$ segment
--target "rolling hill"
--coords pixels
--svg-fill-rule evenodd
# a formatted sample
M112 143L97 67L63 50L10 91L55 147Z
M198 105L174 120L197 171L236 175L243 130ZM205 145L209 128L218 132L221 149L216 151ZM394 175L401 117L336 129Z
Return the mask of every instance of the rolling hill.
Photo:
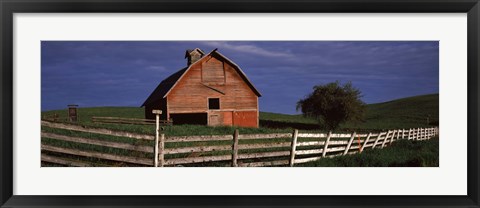
M430 94L399 99L386 102L367 105L367 109L364 122L356 124L354 123L348 123L341 126L341 129L346 130L360 129L362 130L424 127L432 125L438 125L439 111L439 94ZM315 120L298 115L292 115L264 112L260 112L260 129L253 132L268 132L268 129L289 129L293 128L309 130L319 130ZM133 107L95 107L91 108L79 108L78 112L79 116L79 122L86 125L92 125L91 120L91 116L106 116L117 117L140 118L144 118L144 112L143 108ZM63 110L46 111L42 113L42 117L50 116L56 113L62 118L66 117L67 112L64 108ZM205 132L204 128L209 129L212 127L193 127L189 124L189 128L193 128L198 132ZM179 127L173 127L172 131L179 132ZM142 127L135 127L133 128L142 131ZM228 127L224 131L231 131ZM112 125L116 129L120 127Z
M348 123L341 126L341 129L381 129L404 128L412 128L423 127L433 125L438 125L439 115L439 94L430 94L428 95L424 95L404 98L381 103L371 104L367 105L365 116L365 122L356 124L354 123ZM288 126L301 129L312 129L317 128L315 120L301 116L303 115L291 115L262 112L260 114L261 126L276 127L280 128Z

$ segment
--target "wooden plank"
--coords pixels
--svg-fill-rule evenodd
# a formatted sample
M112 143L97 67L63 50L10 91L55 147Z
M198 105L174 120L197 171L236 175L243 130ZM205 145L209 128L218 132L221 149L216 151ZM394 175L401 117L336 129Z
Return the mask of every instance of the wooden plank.
M245 134L239 135L239 139L243 140L252 139L266 139L283 138L290 138L292 137L292 133L275 133L273 134Z
M165 142L184 142L203 141L228 141L233 139L233 136L231 135L206 135L202 136L169 136L167 137Z
M241 144L239 145L239 149L252 149L269 148L287 147L291 146L291 142L270 142L268 143L264 143L246 144Z
M96 145L100 146L116 148L130 150L144 152L149 153L153 153L153 149L151 146L139 145L131 145L131 144L115 142L84 138L80 137L76 137L61 135L56 134L52 133L42 132L41 135L43 137L64 141L71 142Z
M46 162L58 164L63 165L74 167L92 167L93 165L91 164L79 161L74 161L63 158L51 156L42 153L41 156L41 160L42 162Z
M323 138L327 137L328 134L320 133L300 133L299 132L298 137L303 138Z
M372 147L373 147L373 143L372 143L365 145L365 148Z
M150 140L154 140L154 136L153 135L149 135L133 133L120 131L114 131L107 129L93 128L89 128L76 125L72 125L60 123L54 123L46 121L41 121L41 125L46 127L62 129L74 131L86 132L90 133L107 135L114 136L131 138L138 139Z
M232 146L230 145L216 145L214 146L203 146L189 147L169 148L164 150L164 153L167 154L175 154L184 153L201 152L220 151L232 150Z
M165 134L161 134L159 139L158 148L159 153L158 157L159 167L163 167L165 163L165 157L164 159L165 151L165 146L164 148L165 142Z
M165 159L165 165L177 165L181 164L198 163L208 162L221 161L225 161L230 160L232 159L232 155L221 155L219 156L208 156L189 158L181 158Z
M331 130L328 134L328 135L323 148L322 157L325 157L327 152L328 152L328 144L329 144L332 133Z
M325 142L323 141L311 141L309 142L297 142L297 146L320 146L325 144Z
M295 163L299 164L300 163L305 163L319 160L323 157L310 157L312 158L307 158L297 159L296 158Z
M372 134L373 133L368 133L368 134L362 146L359 151L362 152L363 152L363 151L367 144Z
M295 154L297 138L298 136L298 131L299 130L295 129L292 136L291 148L290 155L290 159L289 163L290 167L293 167L294 165Z
M239 130L237 129L235 129L233 137L232 152L232 167L236 167L238 166L237 162L238 156L239 145L238 144Z
M344 151L346 148L345 146L341 146L337 147L329 148L328 151L329 153L332 152Z
M272 166L287 165L289 164L289 160L279 160L275 161L271 161L261 162L256 162L244 163L238 164L242 167L257 167Z
M108 124L125 124L142 125L153 125L156 123L139 122L127 121L123 121L105 120L100 121L96 120L92 120L93 123Z
M297 147L300 146L318 146L325 145L325 141L310 141L308 142L297 142ZM334 141L336 140L330 140L329 143L330 146L341 145L347 145L348 143L348 141L340 140ZM361 141L363 141L362 139Z
M323 151L323 149L313 149L309 150L296 150L296 155L300 155L315 154L321 154Z
M351 135L351 137L347 145L343 154L344 155L346 155L348 152L355 137L356 133L357 132L353 132Z
M41 147L42 150L61 153L88 157L103 159L115 161L126 162L130 163L146 165L153 166L153 161L150 159L140 158L127 156L123 156L104 153L95 152L70 149L58 147L42 144Z
M251 153L243 153L239 154L238 159L247 159L258 158L273 157L288 156L290 155L290 151L278 151L274 152L269 152Z
M113 117L100 117L94 116L90 118L97 120L103 120L101 119L108 120L121 120L138 121L143 121L155 123L155 120L153 119L149 119L133 118L129 118Z
M335 133L331 134L331 137L334 138L350 138L351 136L351 134L340 134L342 133L338 134L339 133L336 134Z

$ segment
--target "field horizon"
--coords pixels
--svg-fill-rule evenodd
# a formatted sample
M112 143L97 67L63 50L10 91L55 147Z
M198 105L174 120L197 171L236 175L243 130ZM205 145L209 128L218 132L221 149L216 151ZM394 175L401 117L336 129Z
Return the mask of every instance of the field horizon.
M427 95L412 96L380 103L367 104L367 108L364 122L360 123L356 123L348 122L341 125L339 129L347 131L358 130L377 130L399 128L414 128L438 125L439 98L439 94L425 94ZM260 128L275 129L290 129L313 130L321 130L314 119L305 117L300 114L294 115L259 111ZM83 108L80 106L78 110L80 124L91 124L91 117L95 116L137 118L144 118L144 109L139 107L106 106L98 107L89 107ZM42 111L42 117L50 116L54 114L58 114L60 118L66 118L67 114L66 108L61 110ZM195 125L186 125L190 127Z

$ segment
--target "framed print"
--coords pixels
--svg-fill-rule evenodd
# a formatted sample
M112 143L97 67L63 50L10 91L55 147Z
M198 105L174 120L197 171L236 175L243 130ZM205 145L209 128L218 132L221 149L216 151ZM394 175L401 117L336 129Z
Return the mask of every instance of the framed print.
M235 1L85 1L1 1L2 20L1 47L2 80L1 85L1 207L100 206L202 207L221 206L254 207L281 207L434 206L479 207L478 152L478 93L479 1L340 1L336 2L318 1L301 2L270 0L253 2Z

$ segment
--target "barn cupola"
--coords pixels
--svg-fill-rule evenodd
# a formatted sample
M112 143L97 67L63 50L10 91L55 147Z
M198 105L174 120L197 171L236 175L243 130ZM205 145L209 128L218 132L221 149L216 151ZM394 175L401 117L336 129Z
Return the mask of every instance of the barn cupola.
M194 63L198 60L203 57L205 53L200 49L199 48L195 48L194 50L190 49L186 50L185 57L186 59L187 57L187 65L189 66L193 63Z

